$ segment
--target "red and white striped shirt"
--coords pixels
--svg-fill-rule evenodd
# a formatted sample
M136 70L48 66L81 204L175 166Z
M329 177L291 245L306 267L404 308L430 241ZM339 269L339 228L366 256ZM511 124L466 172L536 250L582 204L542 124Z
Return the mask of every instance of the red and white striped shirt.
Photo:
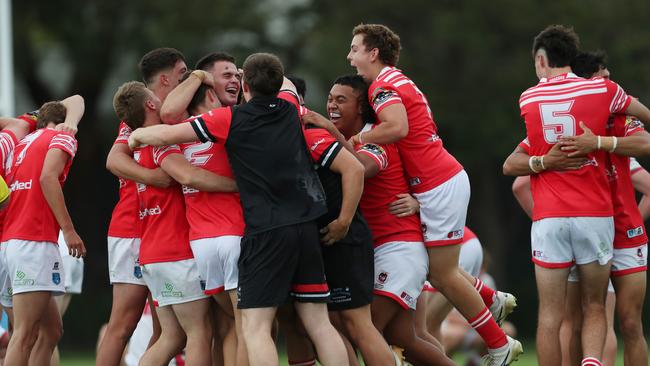
M426 98L416 85L399 70L393 67L385 67L369 87L369 97L370 103L377 115L387 106L400 103L404 105L407 113L409 130L408 135L396 143L404 166L411 191L415 193L422 193L430 190L447 181L463 169L460 163L444 149L442 140L438 134L429 104Z
M599 78L583 79L569 72L550 79L544 78L535 86L522 93L519 102L521 114L525 121L530 155L542 155L548 152L561 136L573 136L583 133L577 122L582 121L597 135L606 135L607 122L611 114L626 111L631 99L619 85L607 79ZM610 187L606 174L606 151L596 151L588 155L588 161L581 169L570 171L546 171L531 176L531 188L534 202L533 213L533 221L551 217L604 217L613 215Z

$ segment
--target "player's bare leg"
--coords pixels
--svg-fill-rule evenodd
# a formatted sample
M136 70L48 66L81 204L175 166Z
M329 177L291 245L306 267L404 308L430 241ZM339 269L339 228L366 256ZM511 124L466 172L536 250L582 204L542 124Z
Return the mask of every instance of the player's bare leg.
M61 318L63 317L70 303L72 295L67 293L61 296L57 296L53 297L54 299ZM56 346L53 352L50 364L50 366L59 366L60 362L60 356L58 346Z
M396 345L404 349L404 354L408 359L417 364L430 365L428 364L441 365L453 365L452 361L444 355L442 351L430 343L416 336L414 326L414 312L410 310L406 310L402 308L393 300L383 296L375 296L371 306L373 322L379 331L383 334L389 344Z
M569 268L550 269L535 265L535 272L539 299L538 322L536 338L537 353L539 365L546 366L555 366L561 364L561 349L559 339L559 331L565 304L565 297L567 280L569 272Z
M304 328L296 316L295 310L292 304L282 306L278 309L277 318L280 324L279 326L282 330L285 336L288 360L290 366L297 365L316 365L316 354L312 344L308 337Z
M211 299L206 298L184 303L170 305L187 337L185 352L187 363L191 365L211 366L211 352L205 352L211 348L212 332L212 328L210 320L210 305Z
M605 308L605 304L607 292L607 285L609 278L611 265L611 261L606 265L601 265L597 262L577 266L580 276L581 299L583 311L583 324L582 328L581 339L583 358L588 357L592 357L602 361L602 354L607 332L607 320Z
M562 355L562 366L572 366L580 363L581 348L580 343L580 335L582 324L582 313L581 309L579 284L576 282L567 282L565 305L559 336Z
M441 347L442 352L446 352L445 346L444 346L441 328L442 323L453 308L453 307L440 292L437 291L433 293L423 292L420 297L426 297L426 302L423 307L424 308L427 333L433 336L437 340L442 343ZM420 310L420 299L418 299L418 305L416 309L416 324L417 322L417 314Z
M148 290L145 286L131 284L115 283L113 286L113 299L111 313L104 337L98 348L96 362L97 366L116 366L120 365L121 358L129 339L133 333L142 314L147 296Z
M647 365L648 355L648 347L643 332L643 324L641 320L643 305L646 289L646 271L620 276L616 276L612 278L616 291L617 298L616 311L619 320L620 330L624 344L624 361L625 365Z
M14 309L14 331L10 340L7 351L4 364L9 365L23 366L27 365L31 351L38 337L39 327L39 323L48 309L52 295L50 291L38 291L13 295ZM61 324L58 332L62 331Z
M216 306L213 312L216 322L216 327L213 327L213 334L218 331L221 341L221 352L223 359L224 365L237 365L237 349L238 345L234 319L233 308L230 297L227 293L220 293L212 296L216 302Z
M329 317L330 321L334 327L338 332L345 346L350 366L360 366L357 354L355 349L351 342L351 339L345 326L340 313L336 311L329 311Z
M616 304L617 302L615 292L608 291L606 301L607 330L605 345L603 349L603 358L602 362L603 366L615 366L617 355L617 337L614 328L614 316Z
M29 365L37 366L49 364L53 356L53 352L61 337L63 332L62 320L56 303L54 297L50 297L50 301L39 322L38 338L31 352L29 359Z
M162 331L162 327L158 315L156 303L153 298L150 291L147 296L148 304L150 308L150 312L152 319L152 334L147 348L150 348L158 339L161 335ZM137 327L137 322L136 325Z
M183 351L186 341L186 336L171 307L172 306L156 307L161 328L161 332L154 344L149 347L140 360L139 366L157 366L166 365L178 354Z
M242 321L242 327L244 339L247 349L256 351L248 353L250 366L275 366L279 364L277 351L271 333L277 308L273 307L267 307L265 308L259 308L241 309Z
M388 345L384 339L374 326L372 321L370 305L366 305L355 309L344 310L339 312L341 320L351 340L360 350L366 365L390 365L394 359L393 355Z
M349 364L346 350L342 340L335 328L333 327L328 318L327 305L323 303L308 303L294 302L295 309L316 349L319 360L324 366L345 365Z
M237 295L236 290L229 290L228 293L233 311L235 322L235 326L237 341L237 345L236 366L249 366L247 349L243 338L242 325L241 313L237 306Z

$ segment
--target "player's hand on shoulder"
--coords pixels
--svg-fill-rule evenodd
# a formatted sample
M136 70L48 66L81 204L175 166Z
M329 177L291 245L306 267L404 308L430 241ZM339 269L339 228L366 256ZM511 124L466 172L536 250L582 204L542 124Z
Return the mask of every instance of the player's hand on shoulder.
M74 229L68 229L66 230L62 230L63 232L64 239L68 248L70 256L72 256L76 258L85 257L86 253L86 249L84 244L82 240Z
M338 219L336 219L331 222L325 227L320 230L320 233L323 234L321 241L323 244L329 246L342 239L347 235L350 226L350 222L344 222Z
M75 136L78 131L79 130L75 127L64 123L61 123L55 126L55 130L69 134L73 136Z
M140 129L135 129L137 130L132 131L128 139L128 144L129 148L133 150L136 148L141 146L141 144L139 140L138 142L138 137L141 131Z
M394 201L389 204L389 212L394 215L398 217L404 217L413 215L419 213L420 206L418 201L408 193L397 194L398 199Z
M309 110L302 117L303 123L307 124L311 124L317 127L323 128L329 130L329 128L334 127L334 124L326 118L320 114L316 112Z

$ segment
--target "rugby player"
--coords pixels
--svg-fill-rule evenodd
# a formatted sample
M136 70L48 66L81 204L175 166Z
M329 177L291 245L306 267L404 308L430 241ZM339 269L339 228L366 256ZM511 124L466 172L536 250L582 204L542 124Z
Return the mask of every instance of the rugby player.
M581 129L589 128L604 136L610 114L624 112L650 120L650 113L642 104L628 96L619 85L602 78L586 80L573 75L570 64L578 52L578 37L572 29L556 25L548 27L535 38L533 45L533 56L540 83L524 92L520 99L521 113L526 122L527 138L509 157L504 167L504 173L512 175L527 175L535 173L531 178L532 192L535 204L533 208L532 251L540 300L537 339L538 360L541 365L557 365L562 361L558 338L565 300L565 291L569 268L575 262L578 266L584 314L582 333L582 365L601 365L602 353L606 330L605 300L613 248L614 228L611 192L605 173L606 156L602 151L587 155L587 162L577 165L573 170L558 174L545 165L545 159L551 152L558 153L557 143L561 136L572 136L580 131L576 121L587 121L579 124ZM608 138L603 147L614 151L616 138ZM520 154L528 150L532 156Z
M113 286L113 300L110 317L106 332L98 349L96 360L98 366L118 366L125 347L139 320L147 297L148 290L144 282L138 260L140 243L141 229L138 217L139 208L135 181L149 186L166 187L171 184L171 178L161 169L147 169L140 166L133 160L132 151L128 148L127 143L131 130L126 123L121 122L118 135L107 157L106 167L119 178L119 200L113 211L108 231L108 262L110 282ZM182 76L187 70L182 52L171 48L157 48L145 54L139 62L139 68L145 84L163 101L174 87L178 85ZM154 320L154 342L161 332L153 310Z
M425 95L396 67L401 47L399 37L386 26L374 24L360 24L352 30L353 37L347 58L358 74L371 83L369 90L369 99L379 121L377 128L360 132L352 137L354 143L395 143L407 174L410 191L420 203L422 228L429 257L428 278L466 318L488 345L490 364L509 364L523 351L519 341L508 338L498 325L485 303L492 301L490 297L483 297L466 280L459 270L458 263L470 194L469 180L462 166L444 149Z

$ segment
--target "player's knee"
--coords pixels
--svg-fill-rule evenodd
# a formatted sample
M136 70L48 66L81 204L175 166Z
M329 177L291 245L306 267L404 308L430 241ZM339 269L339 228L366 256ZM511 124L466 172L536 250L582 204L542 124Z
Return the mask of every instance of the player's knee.
M631 312L631 311L623 314L619 314L620 330L622 336L627 339L634 338L638 337L643 335L643 328L640 313Z

